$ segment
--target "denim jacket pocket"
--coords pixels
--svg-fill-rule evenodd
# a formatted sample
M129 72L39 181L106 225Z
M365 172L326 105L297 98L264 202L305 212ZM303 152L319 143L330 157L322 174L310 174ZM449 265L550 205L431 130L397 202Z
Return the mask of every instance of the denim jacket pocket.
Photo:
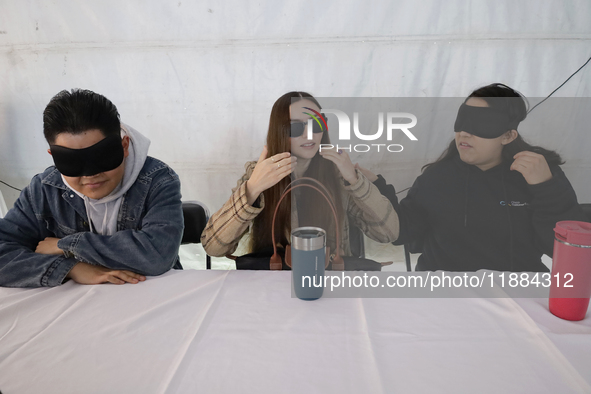
M49 217L44 219L46 226L47 230L53 234L56 238L60 238L77 233L78 231L62 224L57 222L53 217Z

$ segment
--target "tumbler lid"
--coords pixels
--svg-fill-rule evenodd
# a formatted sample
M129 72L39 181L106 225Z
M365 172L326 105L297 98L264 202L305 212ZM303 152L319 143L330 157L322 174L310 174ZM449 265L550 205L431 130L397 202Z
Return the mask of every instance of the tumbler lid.
M323 229L316 227L299 227L292 231L292 238L291 242L292 248L298 250L311 251L320 249L325 247L326 235L325 231Z
M562 240L574 245L585 246L591 246L591 223L576 221L561 221L556 223L554 230L558 239Z

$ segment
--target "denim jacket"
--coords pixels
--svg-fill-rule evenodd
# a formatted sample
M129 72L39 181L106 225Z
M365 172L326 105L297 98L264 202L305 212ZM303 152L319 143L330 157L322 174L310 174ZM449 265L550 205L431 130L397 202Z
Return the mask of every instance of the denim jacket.
M14 206L0 222L0 286L11 287L59 286L76 262L85 262L119 270L126 270L149 276L159 275L173 268L182 268L179 261L178 252L184 226L181 202L180 182L176 173L164 163L148 156L135 182L123 197L117 221L117 232L110 237L90 232L84 201L65 185L58 170L52 166L34 177L29 185L24 188ZM57 246L64 251L63 255L42 255L34 252L38 243L47 237L61 238Z

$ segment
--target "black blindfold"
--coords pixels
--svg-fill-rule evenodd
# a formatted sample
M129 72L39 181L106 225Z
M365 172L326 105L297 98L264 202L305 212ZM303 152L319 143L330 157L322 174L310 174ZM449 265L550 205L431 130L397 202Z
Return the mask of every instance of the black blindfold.
M454 128L455 132L463 131L482 138L491 139L499 137L509 130L517 129L519 121L511 120L505 112L496 110L490 107L478 107L462 104L459 109Z
M122 164L124 157L124 151L120 135L110 135L92 146L82 149L72 149L56 145L50 145L51 154L56 167L62 175L71 177L90 176L100 173L113 170Z

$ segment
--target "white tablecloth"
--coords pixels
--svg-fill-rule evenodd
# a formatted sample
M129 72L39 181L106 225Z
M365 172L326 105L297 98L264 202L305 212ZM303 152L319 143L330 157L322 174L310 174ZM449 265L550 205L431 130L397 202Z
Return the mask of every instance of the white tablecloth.
M477 299L321 299L313 302L291 298L289 272L193 271L172 271L139 284L84 286L70 282L53 289L0 289L0 390L4 393L391 393L591 393L591 318L577 323L562 321L547 312L547 300Z

